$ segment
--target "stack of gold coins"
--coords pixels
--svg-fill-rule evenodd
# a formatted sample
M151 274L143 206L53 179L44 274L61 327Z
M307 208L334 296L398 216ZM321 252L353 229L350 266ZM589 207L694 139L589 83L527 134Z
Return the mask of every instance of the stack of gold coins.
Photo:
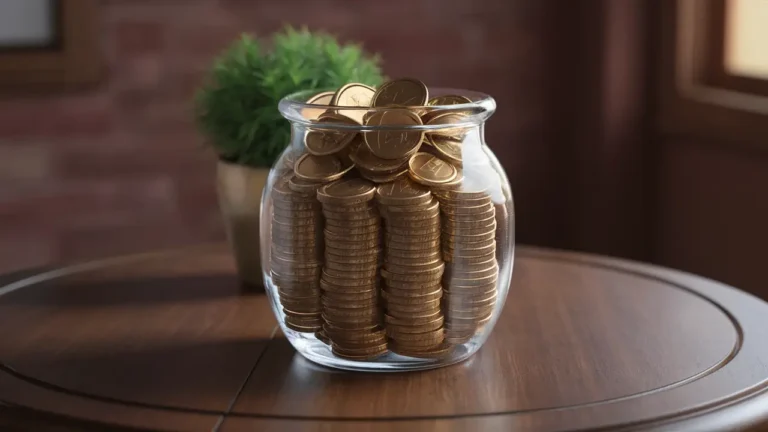
M317 193L326 221L324 232L325 242L325 262L320 281L322 292L322 302L324 335L330 340L333 353L339 357L356 360L365 360L377 357L387 352L387 341L383 330L380 325L382 319L379 298L379 270L382 252L381 245L381 220L373 200L376 189L373 183L360 178L350 178L334 182L320 188Z
M441 203L442 223L442 235L441 239L443 258L447 263L443 278L444 295L443 306L446 318L445 329L446 341L453 344L465 343L490 320L497 296L498 265L496 259L496 229L495 208L490 196L484 191L454 190L447 189L433 191Z
M441 277L445 266L441 258L439 202L433 197L429 190L414 183L406 177L393 182L379 186L377 190L377 200L385 220L385 255L384 268L380 271L385 282L382 295L385 300L385 329L390 342L390 350L399 354L417 357L429 357L444 354L448 348L444 345Z
M276 285L285 317L286 326L298 332L314 332L320 329L322 324L321 313L319 277L322 265L322 230L323 224L320 204L312 190L297 191L290 187L295 186L301 190L301 185L295 184L295 180L301 181L290 175L279 179L271 191L273 206L272 235L272 246L270 260L272 281Z

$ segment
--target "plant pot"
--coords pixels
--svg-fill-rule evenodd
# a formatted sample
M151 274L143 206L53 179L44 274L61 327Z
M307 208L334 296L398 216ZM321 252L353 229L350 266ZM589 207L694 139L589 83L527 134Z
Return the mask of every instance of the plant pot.
M268 168L256 168L219 161L217 169L217 185L219 201L227 237L233 252L239 277L246 286L263 290L263 281L260 254L260 209L262 193L266 184L269 172Z

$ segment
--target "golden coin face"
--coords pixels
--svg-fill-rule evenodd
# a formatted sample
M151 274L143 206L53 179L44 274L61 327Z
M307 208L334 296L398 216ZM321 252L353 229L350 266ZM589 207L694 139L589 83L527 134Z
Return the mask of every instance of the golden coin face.
M447 160L458 165L462 164L462 142L453 138L435 134L427 134L427 139L431 145L439 154Z
M331 101L331 105L343 107L367 107L371 106L371 102L375 92L374 88L358 83L352 83L343 86L336 92ZM358 123L362 124L366 110L337 110L338 113L353 119Z
M417 151L424 137L424 131L392 130L384 130L382 131L373 131L364 133L365 142L372 153L379 158L393 160L401 159L410 155ZM391 109L383 111L376 112L367 119L366 125L371 126L402 126L406 128L422 124L421 119L410 110L402 109Z
M354 140L356 133L352 131L315 129L311 129L306 135L305 140L305 147L310 154L321 156L333 154L342 150ZM329 114L324 114L317 120L317 124L349 123L354 121L341 115Z
M464 96L456 95L442 95L444 96L439 96L429 99L428 105L433 106L455 105L471 103L473 102L470 99Z
M402 178L392 182L378 186L376 194L380 203L387 205L416 205L429 203L432 198L429 189L415 183L411 180L406 178Z
M313 96L306 101L306 104L317 105L329 105L334 95L334 92L323 92ZM322 115L327 110L324 108L305 108L301 110L302 116L306 119L315 119Z
M314 181L327 181L342 172L342 165L339 159L333 156L317 156L310 154L306 154L297 160L294 170L296 176L305 180Z
M345 204L352 204L370 201L374 196L376 189L375 185L367 180L356 178L337 180L319 189L317 196L319 201L332 204L336 203Z
M373 96L371 102L371 106L377 107L381 107L393 105L404 106L425 106L428 100L428 90L425 84L419 80L406 78L404 79L398 79L387 82L380 86Z
M383 159L376 156L371 152L367 145L361 145L350 156L358 168L365 169L370 174L390 174L396 172L401 172L407 166L408 158L406 157L399 159Z
M469 129L465 126L459 127L451 127L451 125L464 123L468 120L466 114L455 112L449 112L447 113L439 113L429 118L426 124L431 125L444 125L447 127L430 131L430 134L435 135L439 135L451 137L463 137Z
M409 176L416 182L429 186L436 185L449 182L455 178L457 174L457 168L432 154L422 152L414 154L409 161Z

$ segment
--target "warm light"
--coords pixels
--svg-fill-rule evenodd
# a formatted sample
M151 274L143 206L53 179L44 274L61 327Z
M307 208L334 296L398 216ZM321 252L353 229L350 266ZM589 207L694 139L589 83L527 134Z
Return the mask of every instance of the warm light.
M764 78L768 78L768 0L727 0L727 15L725 48L725 69L732 74Z

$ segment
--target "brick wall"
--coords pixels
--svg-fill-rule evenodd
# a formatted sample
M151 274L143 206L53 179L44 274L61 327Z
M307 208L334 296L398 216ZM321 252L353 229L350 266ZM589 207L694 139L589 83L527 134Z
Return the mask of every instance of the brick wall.
M383 1L309 0L113 0L102 2L102 45L106 70L103 81L92 89L0 99L0 271L223 239L213 182L214 156L202 146L190 117L190 98L211 58L242 31L265 35L288 23L328 30L343 39L357 40L382 55L388 76L416 76L431 85L473 88L496 96L500 109L488 126L488 140L502 159L514 183L525 183L526 169L518 160L534 151L544 132L541 101L545 88L545 15L557 1L509 0L395 0Z

